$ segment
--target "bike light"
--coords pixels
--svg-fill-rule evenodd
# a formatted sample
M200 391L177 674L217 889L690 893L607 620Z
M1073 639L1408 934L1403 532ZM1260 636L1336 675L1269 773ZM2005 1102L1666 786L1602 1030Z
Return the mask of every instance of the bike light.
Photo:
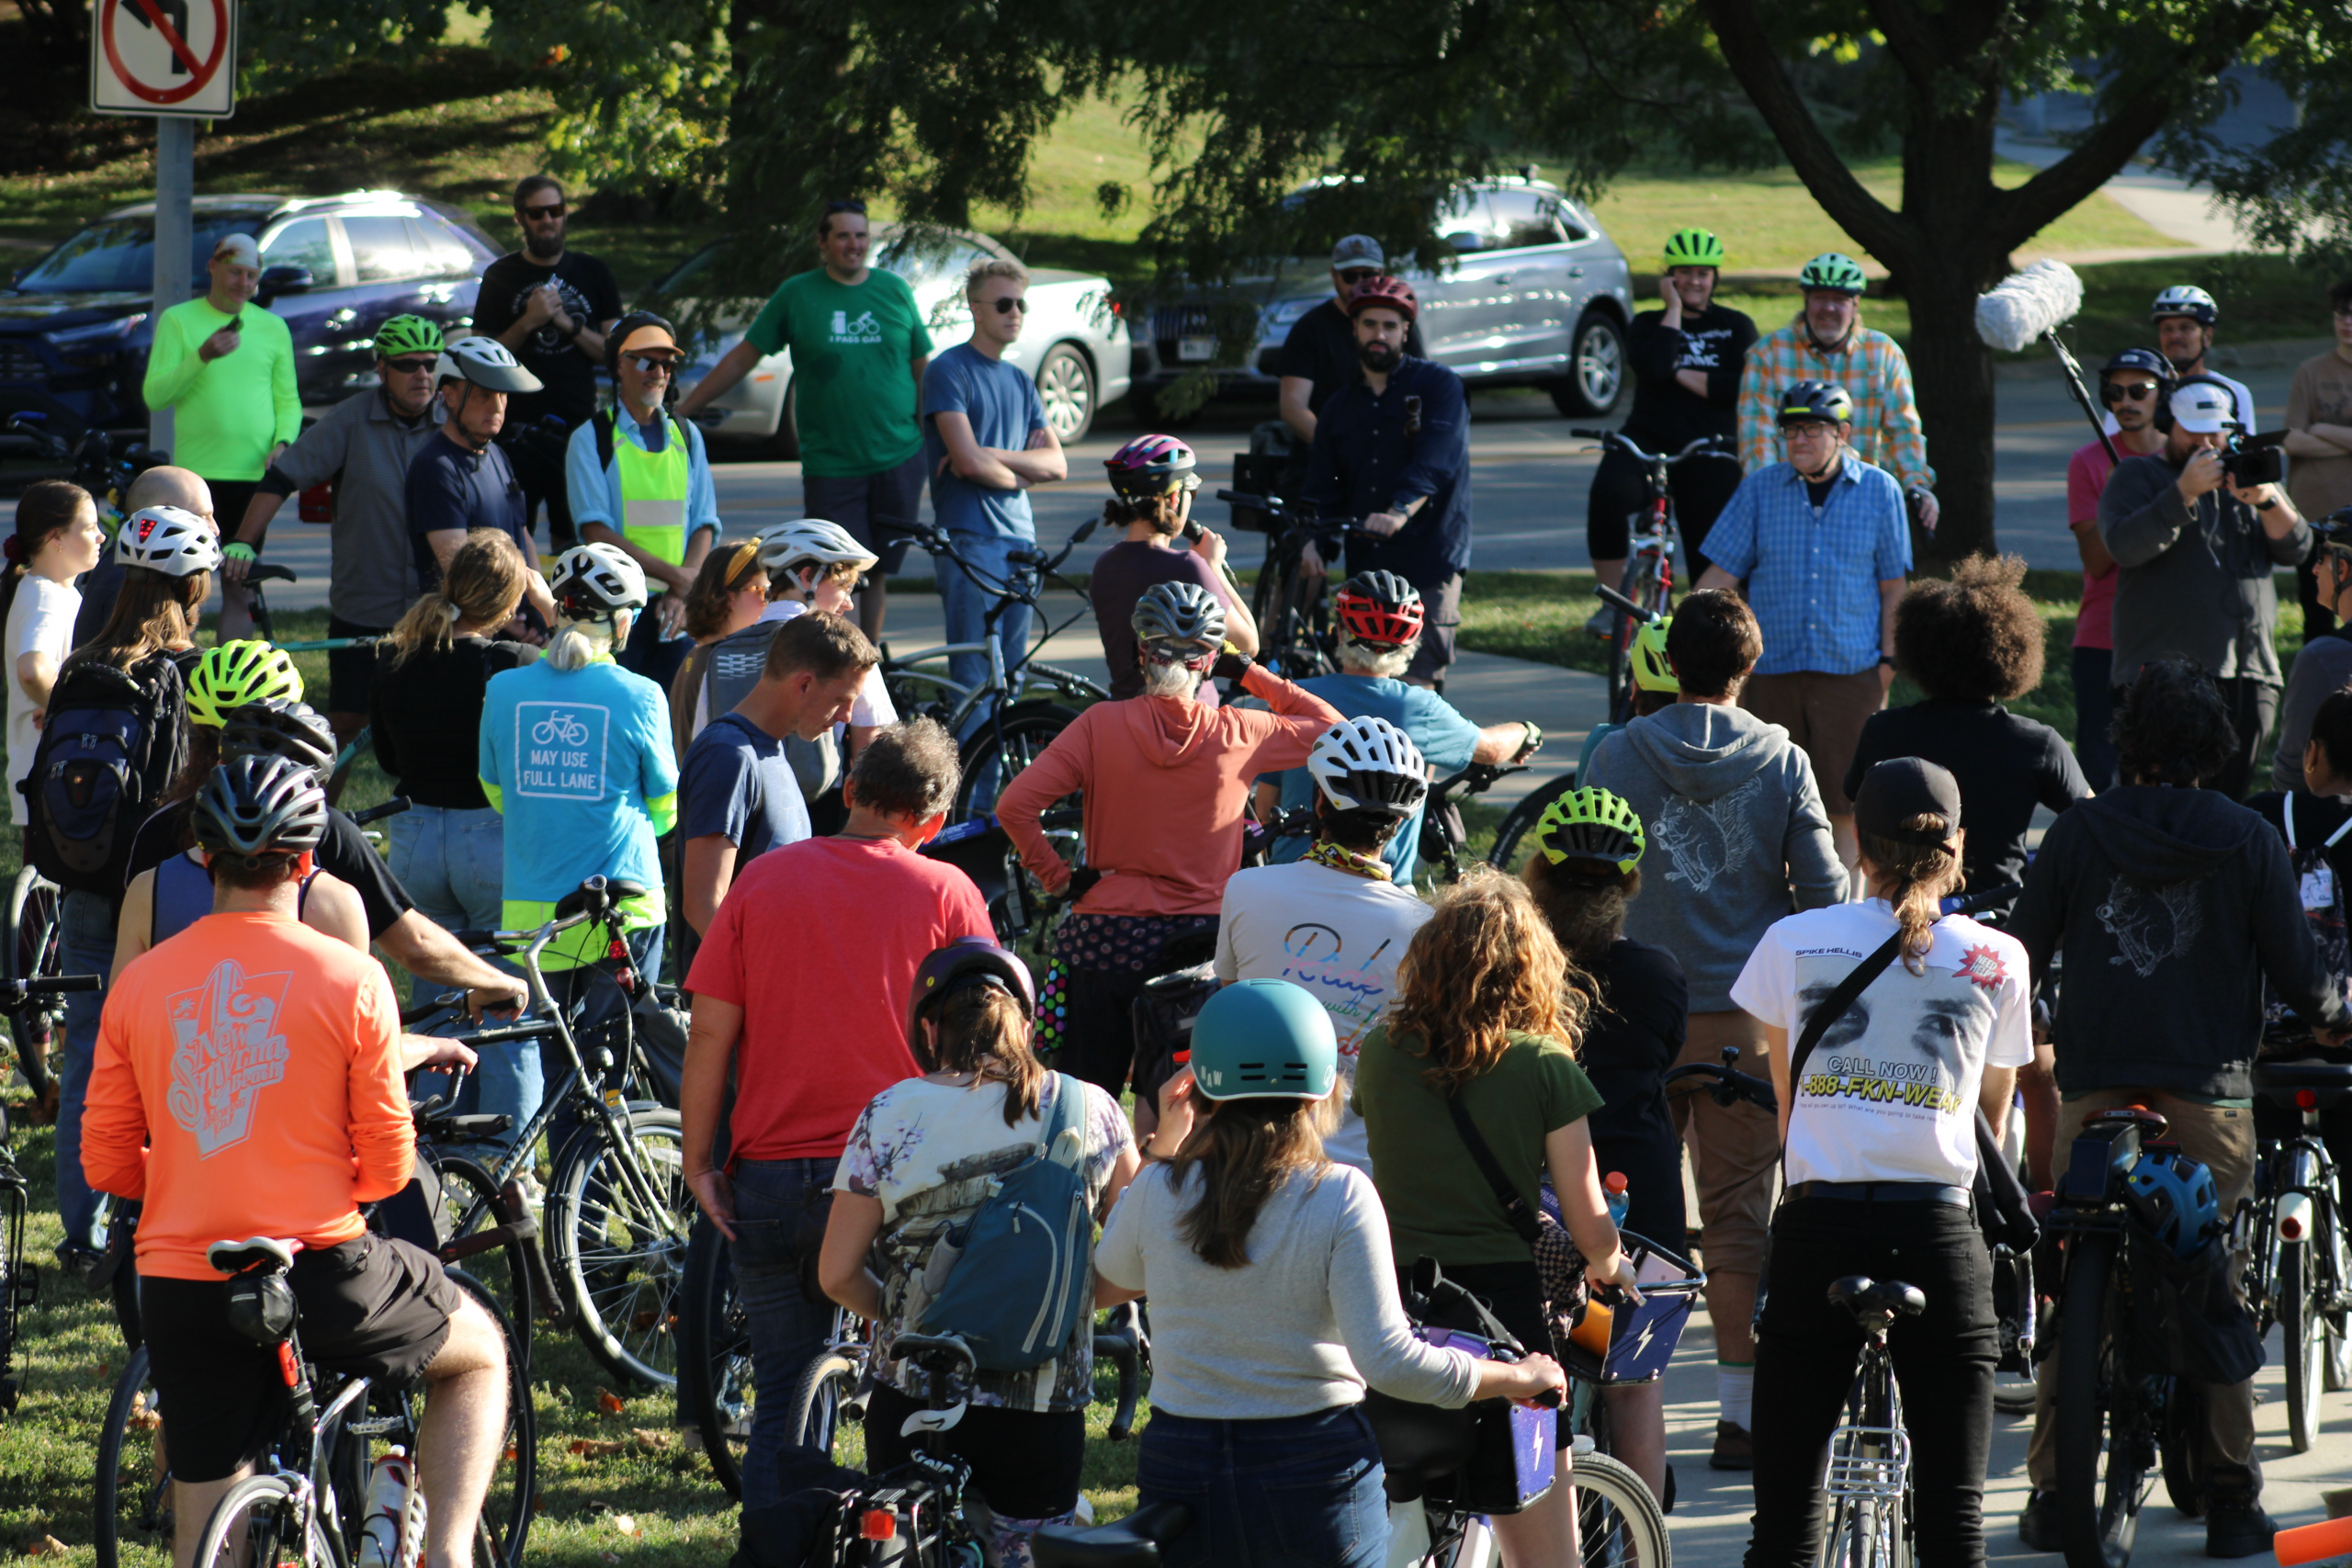
M2318 1109L2318 1096L2317 1091L2310 1089L2301 1089L2295 1091L2294 1102L2299 1111L2309 1112Z
M275 1346L283 1384L289 1389L298 1387L300 1380L300 1369L289 1341L280 1341Z
M860 1520L860 1539L876 1541L890 1540L896 1537L896 1515L889 1511L877 1508L866 1510Z
M2308 1193L2297 1191L2283 1194L2278 1202L2276 1222L2277 1233L2280 1239L2290 1242L2302 1241L2309 1234L2312 1200Z

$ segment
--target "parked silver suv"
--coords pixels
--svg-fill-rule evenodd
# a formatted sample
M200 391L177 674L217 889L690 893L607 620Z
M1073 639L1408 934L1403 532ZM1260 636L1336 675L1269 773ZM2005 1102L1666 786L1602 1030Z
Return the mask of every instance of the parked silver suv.
M1630 270L1624 255L1587 210L1546 181L1513 178L1479 182L1463 188L1437 226L1457 258L1442 274L1409 264L1399 270L1411 280L1420 303L1419 328L1430 358L1454 369L1474 388L1527 385L1545 388L1564 415L1597 417L1613 408L1627 387L1623 333L1633 313ZM1237 280L1234 290L1261 302L1257 343L1241 366L1217 368L1220 395L1274 397L1280 348L1295 322L1331 295L1327 269L1308 261L1280 276ZM1136 335L1133 402L1145 424L1161 423L1153 397L1190 371L1219 357L1206 298L1159 308Z

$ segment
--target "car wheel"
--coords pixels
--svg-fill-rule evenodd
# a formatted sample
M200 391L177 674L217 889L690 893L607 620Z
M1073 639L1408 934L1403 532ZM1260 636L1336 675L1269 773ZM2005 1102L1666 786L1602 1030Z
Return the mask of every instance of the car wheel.
M1561 413L1570 417L1606 416L1616 405L1626 386L1626 350L1623 331L1611 317L1593 311L1581 319L1573 336L1569 375L1550 388L1555 403Z
M1064 446L1077 443L1088 434L1094 417L1096 398L1093 374L1083 354L1071 344L1060 343L1049 350L1040 364L1035 379L1047 424Z
M797 378L787 387L779 414L777 425L768 443L769 455L774 460L796 461L800 456L797 422Z

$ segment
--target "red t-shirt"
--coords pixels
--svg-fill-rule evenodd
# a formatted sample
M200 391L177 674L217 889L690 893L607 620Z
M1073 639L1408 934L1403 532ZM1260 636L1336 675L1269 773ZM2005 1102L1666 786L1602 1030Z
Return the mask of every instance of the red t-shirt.
M2070 461L2067 478L2068 521L2072 529L2097 529L2100 495L2115 466L2101 442L2094 440L2077 450ZM2111 565L2103 574L2084 573L2084 587L2073 647L2111 649L2113 608L2119 569Z
M755 857L739 872L696 954L686 989L744 1008L744 1029L737 1048L731 1147L736 1157L762 1160L838 1156L860 1112L884 1088L921 1073L907 1045L907 1008L915 970L930 953L963 936L994 936L985 902L962 871L911 852L897 842L833 837L803 840Z

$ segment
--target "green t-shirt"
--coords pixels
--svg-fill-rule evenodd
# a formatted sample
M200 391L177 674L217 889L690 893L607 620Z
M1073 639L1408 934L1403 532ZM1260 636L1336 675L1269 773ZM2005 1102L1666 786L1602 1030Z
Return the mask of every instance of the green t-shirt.
M1394 1039L1385 1025L1367 1036L1361 1048L1351 1103L1364 1120L1375 1185L1387 1213L1395 1255L1401 1266L1426 1253L1445 1265L1526 1262L1532 1258L1529 1244L1512 1228L1498 1198L1461 1138L1439 1090L1420 1076L1430 1065L1417 1034ZM1600 1108L1604 1101L1565 1045L1550 1037L1513 1032L1498 1066L1470 1082L1462 1094L1471 1120L1532 1209L1538 1201L1545 1136Z
M789 347L804 473L827 479L877 474L903 463L922 446L911 360L933 347L910 285L896 274L876 268L854 287L839 284L820 268L788 278L779 287L746 333L747 340L769 355Z
M174 409L173 462L213 481L253 481L262 479L273 446L292 442L300 433L301 413L289 328L277 314L249 303L238 312L241 342L235 350L207 363L198 352L202 343L232 320L200 296L171 307L158 317L142 390L148 407Z

